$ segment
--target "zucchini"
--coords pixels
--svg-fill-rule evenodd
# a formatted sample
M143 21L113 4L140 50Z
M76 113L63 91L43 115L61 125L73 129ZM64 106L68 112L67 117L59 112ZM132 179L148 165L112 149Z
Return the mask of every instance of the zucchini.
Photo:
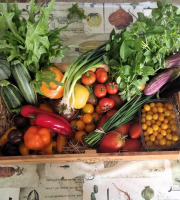
M22 105L24 103L24 99L19 90L15 85L6 80L4 80L0 82L0 93L3 101L8 111L12 114L17 113L17 110L15 109L19 109Z
M14 61L11 66L11 68L12 74L21 93L26 101L27 102L34 105L37 104L37 95L34 88L30 85L31 77L28 70L27 69L23 64L16 61Z
M4 59L0 59L0 81L3 80L8 79L10 77L11 73L10 67L10 63L8 62Z

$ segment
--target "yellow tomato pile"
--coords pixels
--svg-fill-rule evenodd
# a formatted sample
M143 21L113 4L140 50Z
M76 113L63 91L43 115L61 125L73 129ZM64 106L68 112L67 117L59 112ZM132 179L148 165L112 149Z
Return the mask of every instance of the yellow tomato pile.
M80 119L73 120L69 123L74 127L75 132L76 130L75 136L75 140L78 142L83 143L82 136L88 134L96 129L96 126L100 118L100 116L102 113L102 112L97 104L97 106L93 106L92 104L88 103L82 108L82 115L78 118Z
M143 133L145 144L149 147L164 147L164 146L168 147L176 144L176 143L179 139L178 132L178 128L176 120L176 116L173 110L173 106L172 103L168 102L161 102L157 101L159 102L152 102L148 104L145 104L141 110L141 120Z

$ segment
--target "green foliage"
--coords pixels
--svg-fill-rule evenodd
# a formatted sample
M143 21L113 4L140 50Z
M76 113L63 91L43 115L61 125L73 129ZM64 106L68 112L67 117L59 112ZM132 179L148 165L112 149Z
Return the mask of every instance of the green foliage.
M68 19L74 18L76 16L80 19L86 19L86 15L84 14L84 10L79 9L78 4L79 3L76 3L72 5L72 7L68 9L69 12L67 16Z
M158 1L157 4L157 8L152 10L152 17L147 17L142 13L138 13L138 17L136 22L131 25L129 30L127 29L123 30L121 33L117 33L113 30L110 35L110 37L106 47L106 53L104 57L105 63L109 65L111 69L110 74L117 79L117 83L119 84L120 94L123 100L129 100L135 95L140 95L141 93L138 88L141 85L146 83L149 79L149 77L154 75L159 70L165 68L165 58L174 53L178 52L180 47L180 9L170 4L168 4L168 0L163 0L162 2Z
M34 0L31 0L29 4L30 6L30 10L19 10L17 2L11 3L7 2L7 7L6 11L0 2L0 10L2 14L0 17L0 21L1 25L0 34L1 41L0 46L0 54L5 53L9 62L14 60L18 60L34 75L35 81L39 79L35 77L40 75L42 69L47 69L50 65L51 59L55 57L63 58L63 50L68 48L61 44L62 40L60 37L60 32L64 29L66 29L68 25L61 28L57 28L49 31L49 20L50 14L53 10L55 0L51 0L48 5L48 7L42 7L34 4ZM48 81L54 81L54 75L50 76L47 83L48 85ZM24 12L28 13L27 19L23 17ZM39 83L35 84L38 85Z

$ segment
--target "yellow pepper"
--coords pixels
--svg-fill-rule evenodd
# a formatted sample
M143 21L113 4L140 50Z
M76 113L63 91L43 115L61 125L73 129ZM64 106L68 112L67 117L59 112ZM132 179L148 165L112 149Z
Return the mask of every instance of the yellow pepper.
M56 149L56 145L57 145L56 141L51 141L49 145L39 151L42 151L40 152L47 155L51 155L55 153Z
M22 156L30 155L29 154L30 149L23 143L22 142L19 146L19 150Z
M67 141L67 137L61 134L58 134L57 139L57 149L58 153L62 153L63 150L66 145Z

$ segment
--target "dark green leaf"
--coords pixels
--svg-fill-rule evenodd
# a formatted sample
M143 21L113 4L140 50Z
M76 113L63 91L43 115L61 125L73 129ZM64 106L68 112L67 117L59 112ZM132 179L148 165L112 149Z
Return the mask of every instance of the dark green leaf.
M129 65L125 65L124 67L123 65L123 74L128 76L130 74L131 68Z
M168 5L169 1L170 0L162 0L162 5L163 7L167 5Z
M152 75L154 75L155 71L154 71L153 67L148 66L144 66L142 70L143 74L147 76Z
M164 26L158 26L154 28L152 32L155 33L163 33L164 31Z
M145 17L143 13L139 12L137 13L138 17L139 22L140 21L144 21L146 17Z
M111 59L109 62L109 66L114 66L118 68L119 66L120 68L120 63L116 60L115 59Z
M139 51L142 49L142 39L141 38L137 38L134 42L135 48L138 52Z
M123 89L127 87L127 84L125 82L121 81L120 84L120 88Z

